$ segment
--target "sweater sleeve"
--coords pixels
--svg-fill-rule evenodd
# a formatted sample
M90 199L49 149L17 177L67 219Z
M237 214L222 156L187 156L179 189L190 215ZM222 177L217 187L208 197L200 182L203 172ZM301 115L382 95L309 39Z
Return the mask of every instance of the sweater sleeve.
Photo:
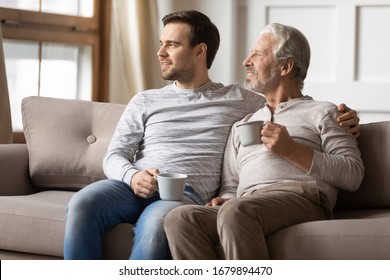
M322 144L322 152L318 151L314 151L314 153L311 167L308 174L328 184L340 189L351 191L357 190L362 180L364 172L363 161L362 163L360 152L358 148L356 139L343 128L339 126L336 120L338 113L336 107L332 107L329 113L321 121L319 127Z
M227 142L224 155L222 175L221 190L220 188L219 196L225 198L237 198L237 189L239 182L239 176L237 160L237 153L238 151L235 143L235 139L234 135L235 125L233 125Z
M128 104L118 123L110 144L103 160L103 169L105 174L108 178L122 181L130 185L131 177L138 171L134 165L135 157L137 151L142 141L145 127L145 116L144 107L140 95L136 95Z

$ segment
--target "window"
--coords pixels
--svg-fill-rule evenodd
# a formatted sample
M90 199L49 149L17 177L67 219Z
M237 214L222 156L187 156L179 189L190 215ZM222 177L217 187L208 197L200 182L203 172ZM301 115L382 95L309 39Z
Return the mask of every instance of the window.
M0 17L2 26L4 51L14 133L22 131L20 105L23 98L32 95L49 97L103 101L108 101L109 34L111 5L111 1L82 0L0 0ZM20 133L15 142L19 142Z
M39 12L51 13L68 15L88 17L93 17L93 9L94 5L93 0L30 0L0 0L0 7L4 7L9 8L25 10Z

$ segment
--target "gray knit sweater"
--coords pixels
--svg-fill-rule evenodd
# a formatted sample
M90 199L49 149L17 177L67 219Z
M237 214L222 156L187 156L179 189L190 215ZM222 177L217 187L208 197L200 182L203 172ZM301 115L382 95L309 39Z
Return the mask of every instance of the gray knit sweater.
M258 188L280 182L291 181L316 181L320 191L326 196L331 207L335 206L337 195L337 190L340 189L352 191L358 188L363 177L364 168L355 138L338 125L336 118L338 114L337 108L333 103L314 101L311 97L305 96L279 104L273 115L266 105L258 111L245 117L242 121L258 120L271 121L286 127L291 137L296 141L310 147L315 151L310 171L306 173L270 151L263 144L242 147L234 124L227 145L224 162L223 178L220 196L227 198L231 198L244 195Z
M249 113L254 112L264 104L264 98L260 95L246 90L236 85L225 86L217 83L210 82L200 88L189 90L179 89L174 83L161 89L150 90L139 93L128 104L119 122L104 159L103 165L105 174L109 178L120 180L129 184L134 173L143 169L157 168L162 172L176 172L188 174L188 181L199 193L206 202L217 194L220 184L223 156L226 143L232 124Z

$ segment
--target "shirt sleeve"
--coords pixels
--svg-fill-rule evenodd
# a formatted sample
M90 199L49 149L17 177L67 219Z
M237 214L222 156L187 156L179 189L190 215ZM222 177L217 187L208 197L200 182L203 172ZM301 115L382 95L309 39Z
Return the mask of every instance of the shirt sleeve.
M360 185L363 178L364 170L360 152L358 148L356 139L350 134L346 132L345 128L340 127L336 120L338 113L337 108L334 106L326 116L321 121L319 127L322 144L322 152L318 151L314 151L314 153L311 167L308 174L328 184L340 189L352 191L356 190Z
M135 157L138 149L143 138L145 126L145 112L141 96L137 94L126 107L119 121L107 151L103 160L103 169L106 176L110 179L114 179L122 181L130 185L131 178L135 173L139 171L134 165Z
M237 154L238 150L235 143L234 130L235 125L233 125L227 142L224 155L222 175L221 190L220 188L219 196L225 198L237 198L237 190L239 182L239 176L237 160Z

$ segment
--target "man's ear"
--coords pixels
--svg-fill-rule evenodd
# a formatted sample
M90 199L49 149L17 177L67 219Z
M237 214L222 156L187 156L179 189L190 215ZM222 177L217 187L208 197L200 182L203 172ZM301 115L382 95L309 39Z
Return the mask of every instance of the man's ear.
M292 72L294 65L294 60L292 58L288 58L284 60L281 65L281 75L284 76L285 76Z
M197 47L197 56L201 57L202 56L206 56L207 54L207 45L204 43L200 43Z

